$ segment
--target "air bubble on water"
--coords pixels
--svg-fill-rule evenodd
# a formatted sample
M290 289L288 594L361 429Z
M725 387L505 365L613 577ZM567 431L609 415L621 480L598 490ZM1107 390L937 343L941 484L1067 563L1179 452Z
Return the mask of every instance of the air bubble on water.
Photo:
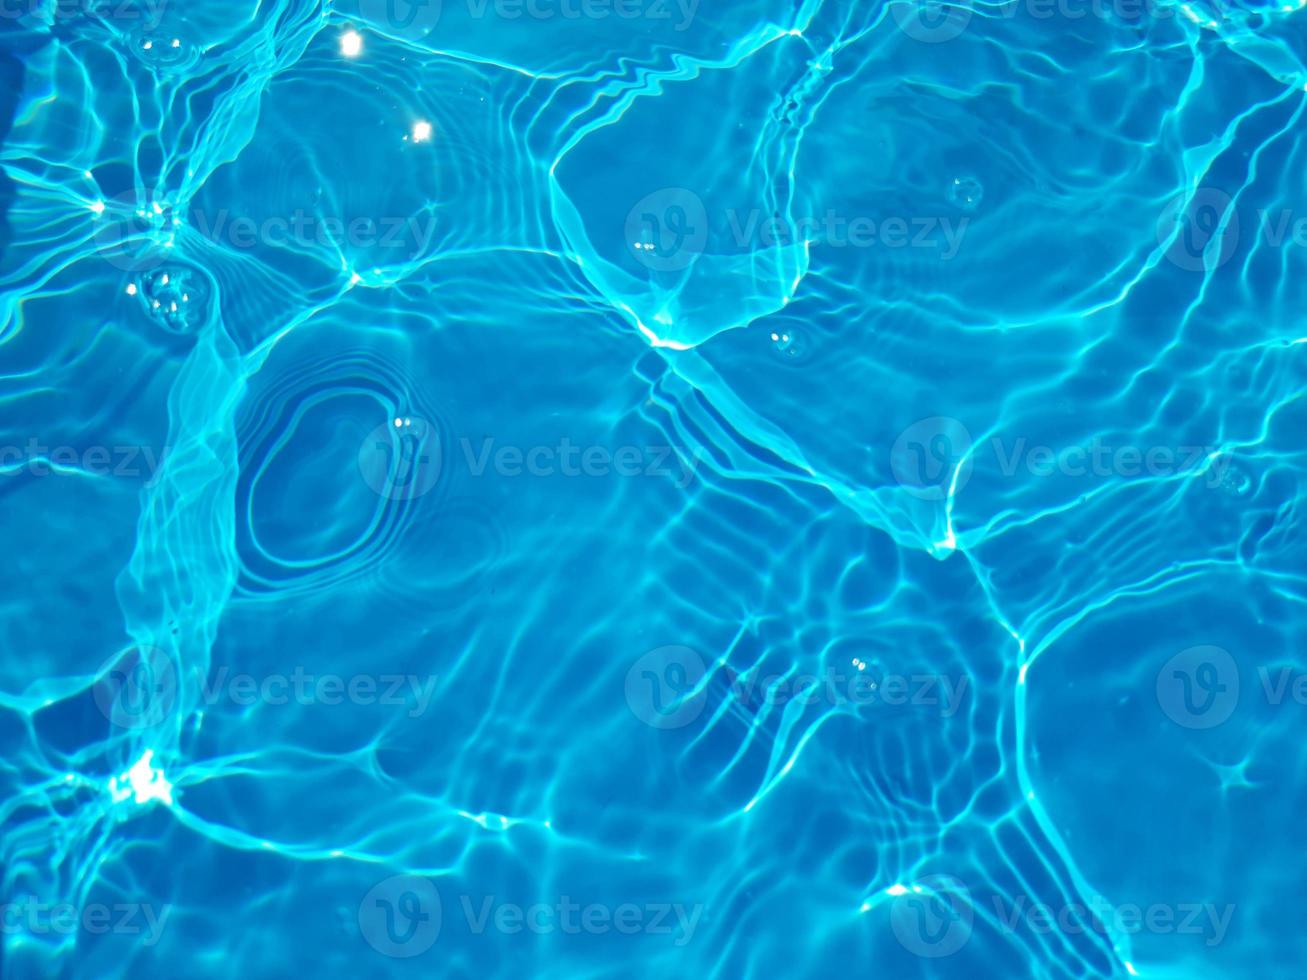
M138 35L134 40L132 46L138 58L152 68L168 70L183 69L190 66L199 58L194 47L180 37L169 33L147 32Z
M170 263L161 267L141 274L126 287L127 294L138 298L150 318L169 331L181 334L192 333L202 327L209 317L214 292L212 282L203 270L178 263Z
M984 191L983 185L976 177L968 175L953 178L948 188L948 198L951 203L964 210L970 211L975 209L981 202Z
M770 341L773 348L778 354L787 360L797 361L804 358L808 352L808 345L803 334L791 327L772 330L769 335Z
M1237 497L1247 496L1253 488L1253 479L1251 474L1245 466L1231 457L1218 457L1212 460L1212 467L1225 467L1220 477L1219 488L1224 493Z

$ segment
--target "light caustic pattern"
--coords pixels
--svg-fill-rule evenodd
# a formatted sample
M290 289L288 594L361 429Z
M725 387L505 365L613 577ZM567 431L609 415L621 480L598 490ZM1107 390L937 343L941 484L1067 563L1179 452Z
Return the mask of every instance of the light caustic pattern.
M1305 588L1299 496L1304 472L1307 30L1294 5L1127 3L534 2L34 1L4 11L0 300L0 518L8 564L0 609L4 977L561 977L1290 977L1307 961L1296 869Z

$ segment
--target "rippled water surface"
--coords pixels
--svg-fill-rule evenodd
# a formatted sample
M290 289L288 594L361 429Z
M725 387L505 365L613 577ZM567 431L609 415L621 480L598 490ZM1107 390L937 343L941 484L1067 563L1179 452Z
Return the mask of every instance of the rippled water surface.
M1307 560L1299 495L1307 466L1307 13L1254 0L967 0L965 5L805 0L9 0L0 12L0 650L0 973L11 978L977 978L1301 978L1307 971L1300 842L1307 704Z

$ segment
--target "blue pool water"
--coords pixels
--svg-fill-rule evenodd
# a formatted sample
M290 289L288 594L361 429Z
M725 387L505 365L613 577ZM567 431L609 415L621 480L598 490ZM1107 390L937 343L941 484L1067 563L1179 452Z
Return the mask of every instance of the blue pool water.
M1307 975L1299 846L1307 703L1307 566L1300 498L1307 469L1307 16L1291 5L1213 0L966 0L965 5L805 0L7 0L0 12L0 650L0 973L12 978L1090 978L1297 978Z

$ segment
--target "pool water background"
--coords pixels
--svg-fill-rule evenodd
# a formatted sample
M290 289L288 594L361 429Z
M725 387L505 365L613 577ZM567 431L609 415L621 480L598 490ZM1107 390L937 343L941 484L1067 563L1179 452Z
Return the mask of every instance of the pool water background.
M576 7L270 3L172 3L6 9L0 325L0 522L8 558L0 607L6 977L439 976L1299 977L1303 966L1295 819L1303 792L1301 722L1303 384L1304 37L1300 13L1232 5L1064 5L642 4L625 18Z

